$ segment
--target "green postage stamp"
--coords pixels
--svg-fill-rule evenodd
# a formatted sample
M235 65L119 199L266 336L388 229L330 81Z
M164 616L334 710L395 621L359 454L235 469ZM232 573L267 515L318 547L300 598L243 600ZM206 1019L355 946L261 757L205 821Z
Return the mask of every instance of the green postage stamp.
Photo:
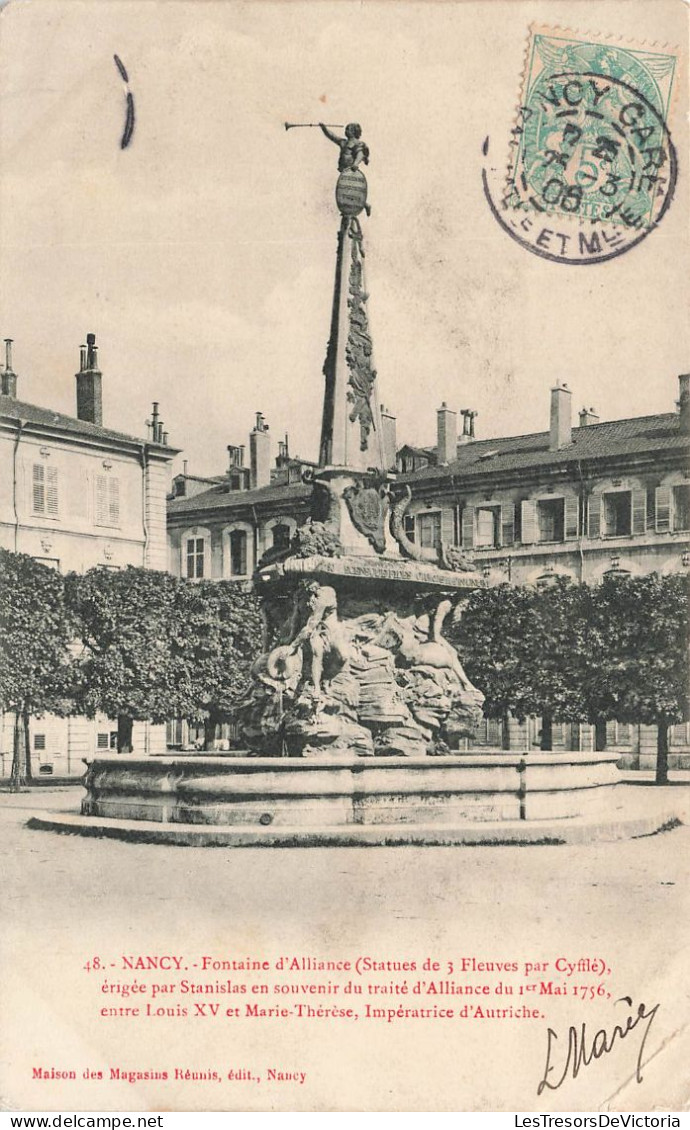
M577 263L601 262L621 254L638 244L660 223L672 201L678 167L668 124L677 74L677 57L671 50L625 44L555 29L531 28L520 104L511 137L511 150L504 196L500 203L490 199L495 216L510 235L534 253L560 262Z

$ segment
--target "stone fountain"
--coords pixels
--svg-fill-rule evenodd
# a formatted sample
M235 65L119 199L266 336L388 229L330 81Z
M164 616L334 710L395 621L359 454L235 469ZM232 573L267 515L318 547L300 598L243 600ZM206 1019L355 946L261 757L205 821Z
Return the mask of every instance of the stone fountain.
M410 499L409 488L398 493L389 466L377 393L365 271L365 242L360 217L369 211L366 179L361 167L370 157L358 124L351 123L342 138L321 127L339 149L336 201L340 215L329 342L326 351L319 469L312 477L311 517L284 554L264 561L256 580L263 597L268 633L273 642L255 664L256 688L239 713L248 746L255 752L303 756L333 755L422 757L449 752L461 736L473 734L482 712L483 694L469 683L456 652L442 635L444 620L457 612L458 600L483 583L468 556L452 546L420 547L406 536L404 518Z
M604 809L618 780L615 754L459 753L460 739L473 734L482 715L483 694L469 682L459 656L442 633L445 621L460 614L470 592L484 584L470 557L449 543L423 548L407 535L405 518L411 499L409 488L395 483L384 441L369 321L362 214L369 214L364 166L370 154L354 122L341 137L321 127L339 149L336 201L339 216L330 335L326 352L319 466L313 474L310 516L284 552L266 554L254 578L264 606L265 646L253 665L253 687L237 712L246 747L243 755L96 758L88 768L82 814L66 822L84 832L203 844L450 843L544 839L544 824Z

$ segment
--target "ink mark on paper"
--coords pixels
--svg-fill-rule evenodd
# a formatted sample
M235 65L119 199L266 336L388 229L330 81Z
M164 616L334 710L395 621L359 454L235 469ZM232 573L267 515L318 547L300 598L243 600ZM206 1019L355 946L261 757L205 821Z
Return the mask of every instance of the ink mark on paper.
M114 60L121 77L126 85L125 92L126 111L124 128L120 143L121 149L125 149L129 144L133 134L135 122L135 116L134 99L132 94L128 87L129 81L128 73L124 65L118 55L114 54Z
M597 1031L592 1038L588 1035L586 1023L568 1028L567 1044L563 1046L564 1055L559 1056L558 1035L552 1028L548 1027L546 1061L543 1075L536 1093L540 1096L545 1089L558 1090L567 1078L576 1079L581 1069L589 1066L591 1062L609 1054L641 1024L635 1077L638 1084L643 1081L642 1062L645 1045L652 1024L659 1008L659 1003L648 1010L645 1004L641 1003L633 1014L633 999L625 995L614 1004L626 1003L629 1013L624 1022L616 1023L610 1032L603 1028ZM557 1081L552 1081L548 1078L553 1072Z

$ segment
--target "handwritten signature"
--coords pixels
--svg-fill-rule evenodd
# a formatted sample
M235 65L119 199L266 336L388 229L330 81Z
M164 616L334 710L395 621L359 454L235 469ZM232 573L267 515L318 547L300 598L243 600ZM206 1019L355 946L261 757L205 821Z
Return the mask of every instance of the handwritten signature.
M579 1029L574 1026L569 1026L565 1062L557 1082L553 1082L548 1078L555 1070L552 1060L559 1052L555 1046L560 1036L552 1029L548 1027L546 1062L543 1075L537 1089L537 1094L541 1095L545 1088L556 1090L563 1084L569 1074L575 1079L582 1068L589 1066L593 1060L597 1060L611 1052L616 1043L626 1038L640 1025L641 1041L639 1047L636 1069L636 1081L642 1083L641 1066L646 1040L659 1007L658 1003L648 1010L644 1003L639 1004L634 1014L632 997L624 996L613 1003L625 1002L630 1012L624 1023L617 1023L610 1032L601 1028L591 1039L588 1035L586 1023L582 1023Z

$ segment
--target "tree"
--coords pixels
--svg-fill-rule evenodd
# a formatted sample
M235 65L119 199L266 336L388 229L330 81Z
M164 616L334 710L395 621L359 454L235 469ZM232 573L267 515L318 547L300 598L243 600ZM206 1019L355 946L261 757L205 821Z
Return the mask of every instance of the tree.
M640 611L623 595L628 589L628 577L619 575L608 575L599 586L582 586L582 615L584 630L580 635L579 663L581 691L584 707L583 717L595 726L595 750L606 749L606 725L608 721L621 720L621 704L629 683L629 664L622 660L626 652L630 618L635 619Z
M11 774L12 788L19 789L23 778L30 780L32 775L29 723L30 716L49 712L63 714L70 708L67 696L70 679L70 644L73 626L65 604L65 580L59 573L28 556L0 549L0 710L15 713L13 760Z
M67 579L69 603L77 617L83 649L77 661L79 676L76 689L77 709L91 718L101 711L118 722L118 752L131 752L133 720L147 720L160 723L185 712L186 671L173 647L176 631L177 595L182 582L166 573L130 566L120 572L94 568L82 576L72 574Z
M175 635L173 649L184 672L185 683L183 696L187 703L185 717L198 722L203 721L205 732L205 748L209 748L218 724L232 717L234 708L246 692L250 682L250 670L261 649L262 623L258 599L243 585L229 581L183 582L176 594Z
M690 637L688 580L683 576L664 576L651 574L643 577L615 578L602 589L602 599L606 600L612 640L615 632L616 648L609 646L604 661L613 665L616 682L614 715L621 721L657 725L657 751L656 784L668 783L668 726L690 718L690 668L688 646Z
M560 576L549 586L533 591L529 627L524 640L522 659L524 667L523 677L529 688L522 701L523 713L540 715L542 722L541 749L547 752L553 748L553 722L555 718L563 721L578 722L588 716L583 694L583 657L587 652L587 587Z
M689 612L687 579L680 576L662 577L654 574L643 577L612 576L593 587L561 579L541 590L502 586L473 593L461 618L450 634L472 680L486 693L485 714L504 718L504 744L508 711L520 718L530 714L542 715L542 749L551 750L553 718L575 722L587 720L595 726L597 750L605 747L606 721L614 720L658 726L657 783L668 780L668 726L690 718Z
M525 705L533 689L526 679L525 657L526 645L532 630L532 609L534 594L530 589L503 584L492 588L474 590L462 611L459 621L450 626L447 633L450 641L457 649L469 678L485 695L484 711L487 716L503 719L503 747L509 749L508 714L524 718L528 712Z

